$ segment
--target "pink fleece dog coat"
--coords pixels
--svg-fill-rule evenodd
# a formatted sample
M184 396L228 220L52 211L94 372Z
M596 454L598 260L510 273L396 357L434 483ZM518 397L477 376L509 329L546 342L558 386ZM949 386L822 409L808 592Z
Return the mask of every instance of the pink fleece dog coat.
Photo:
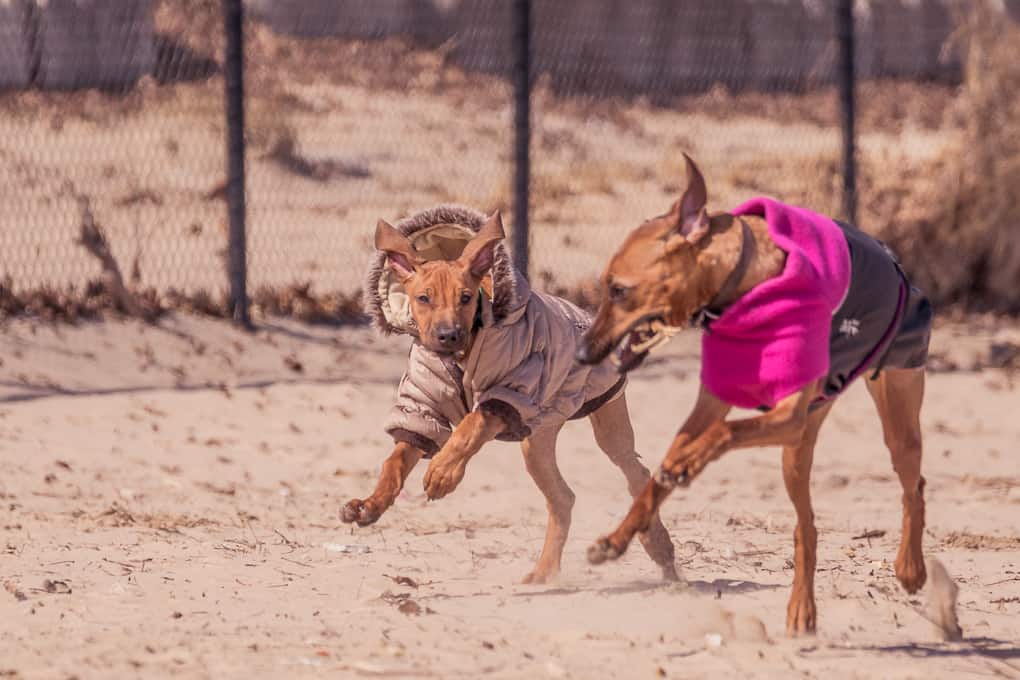
M753 215L765 218L773 242L788 255L782 274L758 285L725 310L703 335L701 379L708 390L719 399L741 408L774 407L779 401L826 375L829 369L829 342L832 319L848 291L851 273L851 261L847 241L841 230L830 218L767 198L759 197L746 202L731 212L735 215Z

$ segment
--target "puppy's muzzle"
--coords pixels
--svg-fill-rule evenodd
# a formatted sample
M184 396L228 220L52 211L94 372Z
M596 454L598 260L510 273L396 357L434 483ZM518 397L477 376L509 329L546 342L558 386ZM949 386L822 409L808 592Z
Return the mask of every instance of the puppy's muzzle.
M437 343L445 349L454 349L459 348L463 339L463 334L461 330L458 326L442 326L435 329L434 334Z

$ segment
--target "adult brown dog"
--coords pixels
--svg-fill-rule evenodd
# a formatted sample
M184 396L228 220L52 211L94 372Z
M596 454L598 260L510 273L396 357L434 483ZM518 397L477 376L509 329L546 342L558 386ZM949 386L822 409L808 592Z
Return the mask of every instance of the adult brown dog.
M462 481L469 461L494 437L521 442L526 468L547 501L549 516L545 544L534 568L523 582L543 583L558 574L575 496L557 468L555 444L560 428L569 417L589 417L598 445L625 476L632 495L639 493L651 476L638 459L621 378L609 369L577 366L572 355L591 318L565 301L535 292L512 266L501 242L505 235L498 212L488 218L461 206L439 206L402 221L396 228L380 220L375 236L375 248L386 255L375 263L401 287L400 299L409 301L413 321L408 327L416 337L388 431L398 441L383 464L377 487L368 498L351 500L340 511L343 521L364 526L373 523L396 500L411 469L423 458L433 457L424 476L424 488L430 500L445 497ZM677 579L672 542L660 521L651 517L645 547L668 581ZM368 290L379 287L381 271L372 269ZM427 261L422 251L440 247L447 252Z
M631 233L610 261L601 279L603 298L594 322L578 349L578 360L587 363L599 362L613 351L622 372L637 366L665 330L718 317L740 297L783 272L788 255L775 244L765 218L706 213L707 188L699 170L687 155L688 187L667 214L648 220ZM816 628L814 585L817 539L809 487L811 466L818 431L834 402L818 399L824 381L813 381L781 399L762 416L726 420L732 406L714 395L702 383L694 408L671 444L659 471L643 490L618 528L589 548L589 560L594 564L621 556L636 533L641 533L675 485L688 485L710 463L733 449L781 445L784 482L798 519L794 535L795 571L786 622L788 634L809 633ZM891 254L883 254L878 243L858 231L846 232L854 275L840 309L869 283L856 275L859 266L879 267L907 287L899 302L901 312L885 331L898 357L859 368L876 372L866 383L878 411L892 463L902 485L903 525L895 572L904 589L912 594L924 585L926 576L922 553L924 510L919 414L924 388L923 360L927 352L930 307L918 290L909 287ZM856 323L844 321L840 328L833 322L832 339L858 333ZM838 359L830 339L829 354L833 363Z

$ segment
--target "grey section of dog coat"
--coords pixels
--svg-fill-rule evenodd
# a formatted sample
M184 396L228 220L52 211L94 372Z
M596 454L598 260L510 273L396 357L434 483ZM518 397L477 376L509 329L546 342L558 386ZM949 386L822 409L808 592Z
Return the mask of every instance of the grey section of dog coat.
M837 221L846 238L851 256L851 281L845 300L833 317L830 335L830 369L823 386L823 396L830 399L839 394L857 377L867 371L874 372L882 368L915 368L923 366L927 357L933 313L931 304L920 290L910 285L895 256L884 244L853 226Z

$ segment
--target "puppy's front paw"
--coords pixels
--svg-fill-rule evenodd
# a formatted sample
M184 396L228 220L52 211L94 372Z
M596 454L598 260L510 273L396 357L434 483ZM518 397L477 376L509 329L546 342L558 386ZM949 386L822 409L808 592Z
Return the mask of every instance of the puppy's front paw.
M367 526L377 521L381 513L375 504L369 499L363 500L357 499L353 499L342 507L340 513L341 520L345 523L356 523L360 526Z
M445 457L440 454L432 460L426 472L423 482L424 489L429 499L434 500L440 499L453 491L463 479L466 469L466 460L462 458Z

